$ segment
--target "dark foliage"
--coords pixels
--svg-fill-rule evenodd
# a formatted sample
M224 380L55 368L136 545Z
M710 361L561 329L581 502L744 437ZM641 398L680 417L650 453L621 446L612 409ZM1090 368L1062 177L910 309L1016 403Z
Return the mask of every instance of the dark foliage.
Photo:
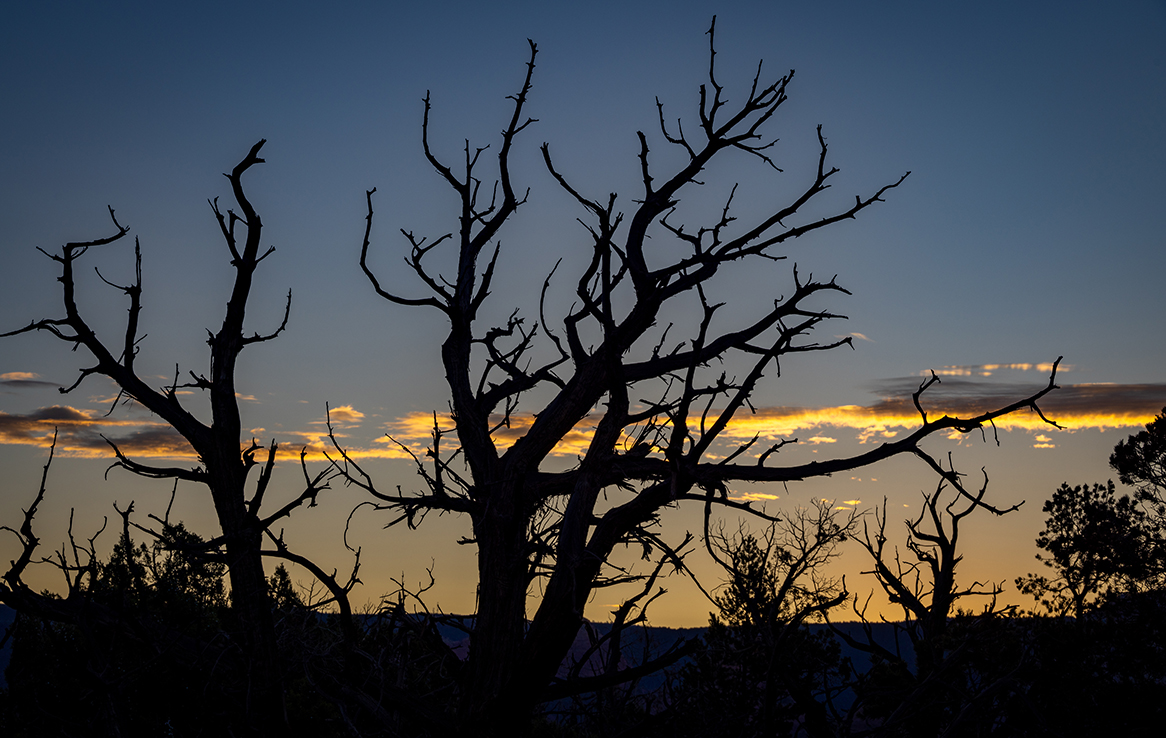
M180 533L164 544L137 545L123 536L107 561L97 563L80 596L103 617L80 617L71 624L19 613L12 634L13 647L6 692L0 692L0 728L3 735L214 736L247 734L251 722L248 682L254 675L239 645L231 638L233 614L225 594L224 566L185 554L202 541L179 524L171 529ZM282 564L268 580L268 595L274 610L282 678L287 687L288 729L282 734L296 736L440 735L442 720L423 706L394 704L390 695L405 687L449 700L458 663L438 634L434 623L391 607L365 619L357 644L348 643L337 617L310 609Z
M84 599L92 617L83 610L74 623L63 623L19 613L15 624L12 657L7 673L9 688L4 705L6 735L223 735L247 709L238 649L225 641L230 615L224 586L225 566L188 556L182 552L203 542L179 523L152 546L137 545L125 534L115 546L108 561L94 564L92 574L72 596Z
M837 716L834 703L849 667L842 659L838 642L826 631L811 633L806 624L847 599L843 583L823 578L820 569L836 555L838 545L853 531L855 518L820 503L813 509L796 511L787 521L769 526L761 537L742 530L730 538L722 534L713 538L716 554L729 575L714 599L719 611L713 614L700 651L681 673L671 698L669 729L676 736L762 736L791 735L796 725L812 735L831 735Z
M1064 483L1043 506L1047 523L1035 542L1046 554L1038 554L1037 559L1053 570L1053 577L1031 574L1017 579L1018 589L1034 597L1050 613L1080 617L1106 599L1158 587L1164 541L1161 518L1152 518L1128 495L1118 496L1112 480L1106 484L1080 485L1072 487Z
M1110 458L1110 464L1118 473L1121 482L1138 488L1142 500L1153 503L1157 517L1166 516L1166 407L1164 411L1147 424L1146 429L1117 444Z

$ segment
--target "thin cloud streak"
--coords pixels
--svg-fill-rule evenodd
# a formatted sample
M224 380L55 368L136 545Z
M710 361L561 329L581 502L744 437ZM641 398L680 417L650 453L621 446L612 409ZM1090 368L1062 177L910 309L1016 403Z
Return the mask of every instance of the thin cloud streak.
M970 365L950 365L931 370L920 371L920 376L929 376L933 373L939 376L978 376L987 377L1001 371L1036 372L1047 375L1051 373L1054 364L1047 362L1038 363L1005 363ZM1063 374L1073 371L1075 366L1061 363L1058 367L1058 373Z
M0 380L7 381L15 381L36 379L39 375L31 372L9 372L0 374Z
M182 437L165 423L135 419L115 419L68 406L56 405L39 409L26 415L16 415L0 412L0 443L7 445L29 445L48 448L52 443L54 429L59 432L58 449L65 455L77 457L108 458L112 456L112 450L105 438L114 442L126 455L146 457L193 458L193 450Z
M114 455L106 438L115 443L122 452L133 459L157 458L194 460L198 457L185 439L165 423L153 420L111 418L94 412L57 404L22 415L16 415L0 412L0 444L33 446L47 448L52 444L55 430L58 435L57 445L59 454L72 457L109 459ZM324 433L308 431L280 433L278 459L283 460L298 460L302 451L306 450L306 458L313 461L326 460L326 454L335 457L335 449ZM375 448L352 453L357 458L410 458L400 447L389 449ZM364 417L358 410L348 418ZM346 436L337 432L337 439L342 441ZM252 432L261 433L266 429L256 428Z
M32 372L18 372L8 372L0 374L0 386L15 389L47 388L49 387L54 388L61 387L58 383L46 381L39 379L40 375Z
M112 451L102 436L108 437L130 457L194 459L194 453L184 439L164 423L147 419L117 419L77 408L55 405L22 416L0 412L0 444L48 447L55 427L60 432L59 449L66 455L109 459ZM848 405L822 408L760 407L754 413L738 415L722 434L725 441L739 443L756 436L774 440L812 431L806 442L813 444L835 444L839 429L851 430L860 444L893 437L918 427L922 421L909 396L918 386L918 378L902 378L879 383L874 390L883 397L870 405ZM1069 430L1139 428L1154 418L1166 405L1166 384L1069 384L1043 398L1040 404L1045 415ZM359 425L366 414L348 405L332 409L336 439L354 459L412 459L406 448L419 457L433 444L435 414L417 411L384 425L387 435L366 444L344 430ZM984 382L963 376L950 376L925 394L921 401L931 420L945 415L971 416L1005 405L1040 389L1032 384ZM274 434L280 445L280 460L298 459L302 449L309 460L318 461L338 455L327 434L316 429ZM1035 413L1023 410L995 421L997 429L1035 432L1036 448L1054 448L1052 429ZM587 417L553 451L560 457L582 456L586 451L598 416ZM527 433L535 418L516 413L493 434L496 444L503 450ZM457 446L451 418L438 413L443 452Z
M883 382L879 394L890 395L868 406L852 405L822 408L760 407L755 413L738 415L722 434L725 440L738 442L757 437L775 439L826 427L851 429L861 443L895 436L918 427L922 421L909 395L919 387L915 377ZM1113 384L1066 385L1042 399L1040 405L1045 415L1068 430L1137 428L1145 425L1166 406L1166 384L1117 385ZM921 401L931 420L947 415L969 417L998 408L1039 391L1039 385L987 383L971 380L949 379L942 382L943 393L928 392ZM434 420L433 414L415 413L389 424L390 435L398 442L420 449L430 445ZM1048 432L1053 428L1034 412L1023 410L995 421L997 429ZM555 448L556 455L582 455L586 451L595 419L586 419ZM496 444L505 449L525 433L534 418L513 414L509 425L495 433ZM818 433L807 440L813 444L837 442L833 437ZM446 419L445 431L452 431L452 421Z
M851 405L828 408L759 408L755 414L738 417L725 432L727 438L742 439L758 435L764 438L775 438L825 426L854 429L860 442L868 442L878 438L890 438L920 425L921 419L908 393L894 392L897 397L888 397L868 406ZM1166 405L1166 384L1117 385L1109 384L1066 385L1042 399L1040 406L1045 416L1069 430L1135 428L1145 425ZM931 420L944 415L970 417L1004 406L1039 389L1029 385L988 385L967 381L944 380L945 394L925 395L920 401ZM1050 431L1051 427L1036 413L1022 410L994 421L996 427L1002 430ZM896 389L903 389L911 380L895 380Z
M843 339L848 337L871 343L875 343L875 341L864 334L859 332L852 332L842 335L835 335L835 338L839 339Z
M404 444L415 450L431 446L435 419L432 413L416 412L385 425L389 435L377 442L400 448L397 444ZM563 456L585 455L592 436L592 427L597 420L588 416L555 446L554 454ZM508 448L528 431L534 421L534 415L516 413L511 415L508 424L497 429L493 434L494 441L500 449ZM437 415L437 421L448 446L456 441L453 432L453 421L447 416Z

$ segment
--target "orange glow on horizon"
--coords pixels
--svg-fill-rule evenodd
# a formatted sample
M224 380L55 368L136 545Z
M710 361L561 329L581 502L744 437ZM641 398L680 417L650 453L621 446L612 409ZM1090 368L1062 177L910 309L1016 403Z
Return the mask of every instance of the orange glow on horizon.
M153 419L115 419L93 411L54 405L23 416L0 412L0 444L49 447L55 427L59 433L58 452L71 457L110 459L112 451L101 435L109 436L130 458L164 458L193 460L195 455L185 440L164 423ZM740 413L721 434L724 441L738 445L756 436L770 442L803 434L803 445L834 444L849 430L860 444L893 439L920 427L921 419L910 400L881 401L871 406L850 405L822 408L761 407L753 413ZM1076 395L1051 396L1041 403L1047 417L1063 426L1066 432L1091 429L1104 430L1143 427L1160 412L1155 401L1108 403L1105 391L1114 385L1076 385ZM434 413L414 412L382 425L388 434L369 442L359 441L351 431L367 416L348 404L331 410L336 437L353 459L411 459L401 443L421 459L433 443ZM324 431L314 428L277 434L280 460L298 460L302 449L309 461L323 461L338 454ZM1054 448L1053 428L1033 412L1024 409L994 421L1000 431L1026 431L1035 434L1034 448ZM586 416L554 449L555 456L570 457L585 455L599 415ZM527 433L535 420L531 414L512 414L508 424L495 430L494 439L500 450L506 449ZM966 418L982 412L987 401L926 405L929 419L939 419L946 412ZM458 446L452 420L446 414L438 414L443 453ZM634 440L629 436L624 443L630 448ZM1105 409L1107 404L1121 409Z

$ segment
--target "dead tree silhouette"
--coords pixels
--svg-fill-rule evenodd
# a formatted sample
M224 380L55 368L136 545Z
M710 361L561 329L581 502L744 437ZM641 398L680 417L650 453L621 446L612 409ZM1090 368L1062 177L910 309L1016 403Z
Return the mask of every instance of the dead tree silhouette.
M1001 582L975 582L968 586L957 583L956 568L964 557L959 548L961 523L978 509L1000 516L1017 511L1024 501L1002 509L985 501L989 481L985 471L981 488L968 490L955 468L948 467L933 492L923 494L922 509L916 518L906 520L905 552L888 550L886 501L874 513L874 526L865 520L862 535L855 537L870 558L873 569L863 573L873 575L891 603L902 609L902 619L893 623L893 644L877 642L867 615L870 597L863 604L855 594L852 607L863 625L864 637L855 637L837 629L836 634L853 647L873 655L882 666L859 680L858 697L844 723L849 724L860 711L884 720L880 729L890 734L900 729L911 735L932 735L951 731L970 721L996 697L1007 696L1014 664L1003 663L1005 674L986 679L968 667L969 653L987 647L998 634L1000 622L1014 613L1014 606L1001 606L997 598L1005 591ZM981 597L982 609L961 611L958 606L962 599ZM898 646L908 641L914 659L906 659ZM933 377L916 392L916 401L928 384L937 380Z
M253 729L266 733L286 724L282 678L262 556L271 556L296 561L318 574L346 613L350 613L346 596L355 581L355 573L344 586L303 557L293 553L271 527L326 489L332 472L326 469L313 475L304 466L304 487L296 497L276 508L262 509L276 460L277 444L273 441L266 449L242 435L235 371L243 349L275 339L286 328L291 306L290 290L281 323L269 334L245 334L244 321L255 273L261 262L274 252L274 246L261 251L262 220L243 191L243 174L264 160L257 155L266 141L260 140L227 175L238 210L220 211L217 198L210 203L230 254L234 279L220 330L210 335L210 376L190 372L186 381L177 373L168 387L154 388L138 374L135 365L143 337L138 334L142 291L141 248L135 240L135 275L124 287L101 277L105 283L123 292L130 304L121 345L107 343L85 319L76 299L76 262L87 254L124 239L130 229L120 224L110 207L114 234L96 240L66 243L57 254L40 250L60 266L64 317L34 321L1 337L40 331L86 351L94 360L63 393L73 391L90 375L105 375L120 388L116 403L125 397L142 405L179 432L198 456L199 464L193 468L151 466L129 458L114 442L108 441L117 460L113 465L145 477L195 483L208 488L222 533L206 543L202 553L228 565L231 601L237 633L249 664ZM6 575L0 600L16 608L67 621L77 614L45 601L20 578L39 540L32 533L33 504L24 520L23 553ZM185 389L206 393L212 422L202 422L187 408L181 395ZM261 467L250 496L248 478L256 466ZM273 546L264 551L265 536Z
M537 321L529 324L516 310L501 324L484 323L479 314L492 292L503 227L527 201L511 170L513 147L535 121L526 114L537 52L534 42L498 151L495 184L482 189L483 148L464 147L464 163L454 171L430 147L431 95L425 97L421 140L427 160L458 197L455 228L432 240L401 230L409 246L406 262L428 292L415 297L386 287L370 264L375 189L367 192L367 222L360 263L377 293L395 306L436 308L449 322L440 353L448 386L453 430L436 423L428 460L417 462L426 486L416 493L382 491L336 441L338 470L408 525L417 525L430 510L469 515L478 556L477 612L458 708L466 732L505 735L524 731L533 709L548 696L597 689L666 663L675 653L628 671L564 685L555 676L584 619L584 608L596 590L636 576L608 566L616 547L631 544L683 568L682 551L653 528L663 510L684 503L770 517L727 494L730 482L789 482L856 469L900 454L913 454L947 477L920 444L941 430L968 433L1021 408L1033 409L1055 382L1033 395L976 416L926 418L907 436L855 456L781 467L772 461L779 445L760 449L757 440L712 454L732 419L749 403L760 381L784 357L850 345L850 337L818 344L807 338L822 322L843 317L815 305L821 297L848 292L834 280L820 281L792 269L792 289L753 321L723 328L712 291L723 286L722 267L739 261L762 265L785 257L775 252L793 240L856 217L906 180L908 173L821 216L826 194L839 170L827 163L827 141L819 126L816 174L788 203L742 223L732 214L733 194L724 203L719 216L694 228L678 222L678 205L694 191L706 166L736 153L780 173L763 132L786 101L794 71L767 82L759 68L741 102L732 105L716 74L715 21L709 30L708 82L701 85L695 128L667 123L663 104L657 101L660 135L682 158L680 165L662 172L645 133L638 133L642 188L631 201L585 195L554 163L550 145L541 146L549 175L583 208L590 259L573 281L574 305L554 324L547 319L547 294L557 277L553 270L542 284ZM557 468L551 453L593 413L597 413L584 454L567 471ZM686 300L701 316L685 338L669 337L669 314ZM495 436L521 418L529 422L521 437L505 448ZM443 274L428 258L441 249L453 249L457 268ZM709 366L722 361L743 367L738 377ZM457 443L440 445L448 432Z

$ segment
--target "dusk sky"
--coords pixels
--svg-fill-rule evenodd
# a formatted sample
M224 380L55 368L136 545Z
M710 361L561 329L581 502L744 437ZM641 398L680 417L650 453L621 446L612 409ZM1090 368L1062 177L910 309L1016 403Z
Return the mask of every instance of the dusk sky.
M288 450L276 479L281 495L298 493L298 450L320 448L327 405L343 441L387 489L421 484L385 434L423 450L432 416L447 409L439 350L445 327L440 313L391 305L378 298L358 267L367 189L377 188L372 260L387 285L418 296L423 288L403 266L403 229L434 237L456 228L456 202L421 150L422 97L432 95L431 141L438 155L455 163L466 139L495 153L533 41L540 47L528 111L537 120L517 140L512 176L531 196L501 235L500 273L487 313L501 320L515 307L536 312L540 285L555 263L587 248L578 205L557 187L540 160L539 145L548 142L557 168L591 198L617 192L626 212L640 191L636 132L643 130L662 164L672 155L659 133L655 100L695 129L698 86L707 80L709 21L717 15L718 77L731 99L743 97L761 58L764 78L796 70L787 101L768 125L779 174L746 157L726 158L707 173L708 199L689 194L691 225L719 209L734 182L741 216L779 207L807 183L817 163L815 128L820 123L838 173L826 200L839 210L910 171L908 179L860 217L791 243L787 260L727 273L710 293L733 316L754 315L792 288L792 270L837 281L851 292L822 304L850 319L829 322L814 335L824 343L850 334L855 348L793 356L764 381L734 437L799 438L781 463L855 453L917 425L909 395L933 369L942 380L923 400L936 412L1004 405L1045 385L1051 362L1063 355L1056 391L1041 406L1063 432L1026 413L999 424L999 448L990 433L928 444L978 484L986 467L993 504L1027 503L1006 518L970 518L960 578L1006 582L1006 601L1029 605L1011 581L1034 568L1042 504L1059 484L1105 481L1111 448L1166 407L1166 208L1166 2L991 2L590 2L584 3L190 3L6 3L0 6L0 333L63 313L55 264L37 251L111 234L107 205L142 244L144 298L140 372L162 387L179 370L207 371L206 329L218 330L230 285L229 256L206 200L231 200L224 176L261 137L265 161L243 179L276 252L259 267L246 332L275 329L289 288L294 297L288 329L279 339L244 351L238 381L246 426L262 444L274 438ZM117 390L100 376L61 396L91 358L44 333L0 339L0 524L15 525L34 495L54 425L61 439L37 529L47 548L64 540L71 506L78 534L91 535L116 502L161 515L171 486L113 470L103 433L132 455L194 464L182 442L139 406L106 413ZM389 515L364 509L355 515L348 539L365 550L357 603L374 602L401 576L414 585L432 565L437 582L429 603L457 613L473 609L474 551L454 542L469 531L468 520L432 517L419 530L383 529ZM899 459L855 474L788 486L734 488L779 513L820 497L866 511L887 498L892 542L936 479L917 459ZM329 569L350 566L340 533L362 494L339 484L288 524L288 542ZM91 270L118 284L132 274L133 243L127 239L86 256L78 284L82 307L112 343L124 329L125 301ZM651 614L657 625L703 625L710 607L694 586L676 577ZM217 533L208 494L180 486L174 514L205 535ZM838 564L852 593L877 587L857 545ZM681 509L664 519L670 537L699 526L699 511ZM711 587L719 574L699 550L690 562ZM587 616L602 621L612 603L597 598ZM574 276L553 284L566 306ZM15 539L4 534L0 560L10 559ZM566 445L558 459L569 466L578 448Z

